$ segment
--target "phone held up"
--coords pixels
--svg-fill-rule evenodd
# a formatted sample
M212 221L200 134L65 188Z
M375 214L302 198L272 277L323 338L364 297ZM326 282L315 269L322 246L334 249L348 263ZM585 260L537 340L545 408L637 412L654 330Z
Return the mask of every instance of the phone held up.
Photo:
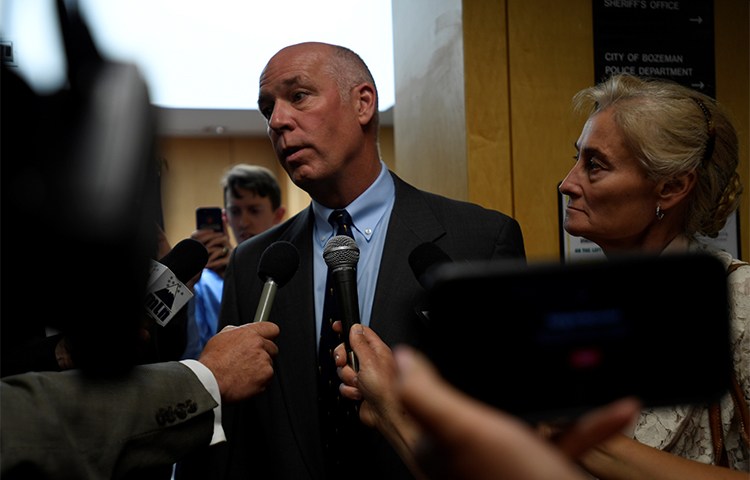
M221 207L198 207L196 210L196 227L198 230L207 229L219 232L223 232L222 211Z

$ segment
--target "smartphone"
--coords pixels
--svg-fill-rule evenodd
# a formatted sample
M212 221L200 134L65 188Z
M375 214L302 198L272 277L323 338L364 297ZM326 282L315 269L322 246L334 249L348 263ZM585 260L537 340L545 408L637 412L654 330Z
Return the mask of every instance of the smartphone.
M432 336L427 353L442 374L454 386L476 398L529 421L570 420L584 412L626 396L637 396L646 407L711 402L727 391L732 367L729 345L729 322L725 268L711 255L677 255L628 257L571 264L549 263L509 264L502 261L445 264L436 268L435 281L429 292L429 318Z
M218 232L223 232L222 211L221 207L198 207L196 210L196 228L200 230L203 229L209 229Z

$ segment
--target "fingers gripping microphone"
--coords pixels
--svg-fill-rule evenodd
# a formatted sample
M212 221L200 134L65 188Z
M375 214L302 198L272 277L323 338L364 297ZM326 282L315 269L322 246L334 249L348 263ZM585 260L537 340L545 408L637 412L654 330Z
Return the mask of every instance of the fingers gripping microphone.
M294 275L299 267L300 259L298 250L293 244L287 241L277 241L268 246L261 255L258 266L258 276L265 282L253 322L259 322L268 320L277 289L283 287Z
M323 252L324 259L333 278L343 329L343 337L350 366L358 372L358 363L356 357L349 344L349 333L352 326L360 321L356 276L356 268L360 254L359 249L354 239L346 235L338 235L331 238L326 245Z
M202 271L208 260L208 253L202 242L188 238L179 242L158 262L152 260L147 292L144 304L147 312L159 325L165 326L174 316L193 296L191 291L185 284Z

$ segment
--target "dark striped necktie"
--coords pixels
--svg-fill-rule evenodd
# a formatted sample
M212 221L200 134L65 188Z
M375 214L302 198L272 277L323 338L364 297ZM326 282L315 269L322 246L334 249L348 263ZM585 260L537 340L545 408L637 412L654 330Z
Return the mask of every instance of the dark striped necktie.
M363 428L358 416L358 404L339 395L339 380L332 351L343 341L338 334L332 330L332 323L336 320L340 320L337 302L331 276L329 271L326 286L319 349L319 399L322 439L325 459L326 479L342 478L353 473L346 465L348 459L357 457L352 455L351 449L356 449L358 444L355 433L358 429ZM353 222L347 210L334 210L329 217L329 221L337 230L337 235L346 235L353 238L351 230Z

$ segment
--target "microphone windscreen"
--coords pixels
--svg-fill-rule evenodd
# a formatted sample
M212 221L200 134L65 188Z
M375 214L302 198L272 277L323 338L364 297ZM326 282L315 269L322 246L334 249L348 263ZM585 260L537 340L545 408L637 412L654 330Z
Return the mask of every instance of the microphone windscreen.
M325 262L329 268L348 267L352 268L356 266L358 262L360 253L357 245L354 239L346 235L336 235L328 241L324 248L323 254Z
M184 284L199 273L205 266L208 260L208 252L204 245L200 242L191 238L186 238L175 245L159 262L166 267Z
M445 263L452 262L451 257L435 243L429 242L424 242L413 249L408 258L410 266L419 283L426 287L427 279L425 275L430 269L440 264Z
M285 285L294 275L299 267L300 259L298 250L293 244L287 241L277 241L268 246L261 255L258 266L258 275L264 282L270 278L281 287Z

